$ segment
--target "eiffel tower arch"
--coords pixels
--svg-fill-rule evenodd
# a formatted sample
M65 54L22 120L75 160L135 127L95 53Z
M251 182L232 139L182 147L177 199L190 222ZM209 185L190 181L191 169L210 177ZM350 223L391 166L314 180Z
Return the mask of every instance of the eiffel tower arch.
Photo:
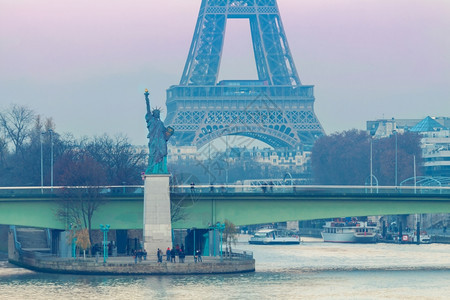
M276 0L202 0L195 31L181 80L179 85L171 86L167 91L167 115L165 123L175 128L174 143L181 146L192 145L200 147L217 138L226 135L242 135L260 140L275 148L282 147L291 148L313 144L316 138L325 133L314 112L313 106L315 99L312 85L302 85L298 76L286 38ZM258 76L258 80L225 80L218 82L218 77L227 20L234 18L243 18L249 21Z

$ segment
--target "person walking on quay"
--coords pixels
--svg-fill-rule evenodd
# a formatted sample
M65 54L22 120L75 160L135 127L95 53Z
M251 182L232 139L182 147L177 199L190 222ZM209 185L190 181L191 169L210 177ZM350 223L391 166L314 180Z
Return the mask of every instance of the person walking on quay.
M179 255L179 261L180 263L184 263L185 258L185 254L183 250L180 250Z
M202 260L201 251L199 250L196 251L195 262L199 261L197 262L202 262Z
M136 265L137 262L137 254L135 250L133 248L132 253L133 257Z
M171 251L169 247L168 247L166 251L166 261L170 261L171 257Z
M157 257L158 263L162 263L162 259L163 255L162 251L158 248L157 253Z
M142 249L139 249L137 252L137 257L140 263L141 261L142 263L142 258L143 254Z
M176 252L175 248L172 248L171 252L170 250L171 260L172 263L176 263Z

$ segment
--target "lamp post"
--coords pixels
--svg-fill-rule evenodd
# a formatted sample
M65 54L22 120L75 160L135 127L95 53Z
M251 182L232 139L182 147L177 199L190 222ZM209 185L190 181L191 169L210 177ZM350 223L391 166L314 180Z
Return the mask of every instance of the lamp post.
M220 258L222 261L223 257L223 252L222 248L223 244L223 232L225 228L225 224L222 224L218 222L216 225L216 227L218 230L220 234Z
M395 186L397 189L397 179L398 173L397 175L398 169L398 157L397 152L398 148L397 150L398 145L397 140L397 132L395 129L393 132L395 136Z
M44 133L42 132L41 131L40 138L40 157L41 175L41 194L43 194L43 143L42 138Z
M370 183L371 189L373 185L373 177L372 179L373 173L373 139L371 136L370 143ZM372 188L371 190L372 192Z
M211 172L210 168L211 164L211 142L210 140L208 144L209 150L209 152L208 157L209 155L208 164L208 184L211 184ZM211 134L211 132L212 131L208 130L208 134Z
M226 163L226 187L228 184L228 162L229 164L228 159L228 133L226 136L226 149L225 153Z
M413 161L414 167L413 165L414 177L414 191L415 195L417 192L417 188L416 190L417 184L416 169L416 157L417 156L413 155Z
M50 129L47 131L50 133L51 147L51 192L53 192L53 175L54 163L53 146L53 131L54 130Z
M107 246L107 234L109 230L110 226L109 224L104 225L100 224L100 228L103 233L103 253L104 263L106 263L108 255Z

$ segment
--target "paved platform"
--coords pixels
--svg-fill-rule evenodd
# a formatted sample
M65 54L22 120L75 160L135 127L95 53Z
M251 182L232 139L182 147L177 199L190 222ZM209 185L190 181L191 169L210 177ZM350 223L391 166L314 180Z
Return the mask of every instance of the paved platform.
M9 257L9 261L14 264L25 268L41 272L73 274L106 275L172 275L205 274L242 273L255 271L255 260L250 256L245 256L225 257L221 259L220 257L202 257L202 262L195 262L193 256L187 256L184 263L180 263L178 257L175 263L164 261L159 264L155 258L148 257L147 260L143 260L136 263L133 257L128 256L120 257L109 257L106 263L103 262L103 257L95 258L86 258L80 257L76 259L70 258L61 258L34 252L25 252L15 257Z

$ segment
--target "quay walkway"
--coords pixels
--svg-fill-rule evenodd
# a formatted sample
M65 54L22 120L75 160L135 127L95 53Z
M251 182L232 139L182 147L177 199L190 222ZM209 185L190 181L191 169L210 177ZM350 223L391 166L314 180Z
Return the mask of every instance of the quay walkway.
M178 275L211 274L240 273L251 272L255 272L255 261L251 252L233 253L232 257L202 257L202 262L195 262L193 256L186 256L184 263L179 263L178 256L175 264L165 260L161 263L158 263L156 257L147 257L147 260L143 260L136 263L132 256L114 257L108 257L107 262L103 263L103 257L95 258L86 258L80 257L76 259L72 258L62 258L37 252L29 251L23 251L20 255L17 253L9 256L9 262L18 266L40 272L52 273L94 275Z

